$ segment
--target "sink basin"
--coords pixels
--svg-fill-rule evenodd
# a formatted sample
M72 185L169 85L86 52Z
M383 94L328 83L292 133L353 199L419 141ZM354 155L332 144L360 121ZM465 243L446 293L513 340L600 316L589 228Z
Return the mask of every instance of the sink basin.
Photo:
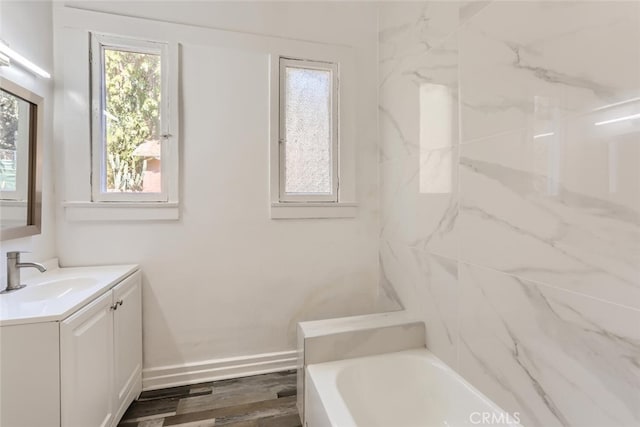
M97 279L89 277L71 277L69 278L63 278L41 282L36 285L29 285L18 292L22 293L21 297L25 299L34 300L45 300L61 298L70 293L86 289L98 283Z
M117 283L137 270L138 265L114 265L110 266L80 267L59 268L59 267L50 268L47 272L26 276L22 282L27 287L8 293L0 294L0 326L5 326L32 323L62 321L78 309L108 290Z

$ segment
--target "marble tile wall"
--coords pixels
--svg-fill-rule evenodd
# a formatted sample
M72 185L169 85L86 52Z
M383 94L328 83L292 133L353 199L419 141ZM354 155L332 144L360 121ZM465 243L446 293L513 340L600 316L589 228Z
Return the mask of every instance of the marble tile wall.
M427 347L510 413L519 412L524 426L640 426L640 2L479 1L385 3L379 7L379 97L381 200L380 257L383 283L391 285L405 307L425 321Z

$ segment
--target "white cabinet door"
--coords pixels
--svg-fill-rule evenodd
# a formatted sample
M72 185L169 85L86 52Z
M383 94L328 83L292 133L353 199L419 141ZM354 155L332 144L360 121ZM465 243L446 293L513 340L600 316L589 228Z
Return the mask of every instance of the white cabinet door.
M59 322L47 322L6 326L0 327L0 427L60 427L59 346Z
M138 271L118 285L113 290L113 301L117 308L113 313L114 337L114 365L115 369L114 376L114 391L116 398L115 406L117 418L121 417L133 399L137 397L141 390L142 350L142 324L141 301L141 273Z
M114 417L113 402L113 335L112 292L108 292L62 322L60 326L61 386L61 427L106 427L111 425Z

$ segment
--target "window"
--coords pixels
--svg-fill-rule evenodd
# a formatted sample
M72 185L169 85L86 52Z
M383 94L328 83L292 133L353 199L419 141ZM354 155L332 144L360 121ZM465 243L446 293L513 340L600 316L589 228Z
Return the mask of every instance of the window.
M92 198L93 202L114 201L141 202L168 202L176 198L177 180L177 151L174 138L171 134L171 118L169 114L170 92L168 87L169 55L169 44L96 34L92 34L91 49L92 75Z
M279 101L279 202L338 202L339 183L338 168L338 69L335 63L280 58L279 71L280 84Z

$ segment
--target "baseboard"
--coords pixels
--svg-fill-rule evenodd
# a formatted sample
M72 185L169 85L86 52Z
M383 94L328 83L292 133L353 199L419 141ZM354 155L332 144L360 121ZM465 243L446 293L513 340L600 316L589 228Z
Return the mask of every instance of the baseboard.
M290 351L278 352L211 360L208 361L144 369L142 374L143 380L143 391L219 380L295 369L297 362L297 350Z

